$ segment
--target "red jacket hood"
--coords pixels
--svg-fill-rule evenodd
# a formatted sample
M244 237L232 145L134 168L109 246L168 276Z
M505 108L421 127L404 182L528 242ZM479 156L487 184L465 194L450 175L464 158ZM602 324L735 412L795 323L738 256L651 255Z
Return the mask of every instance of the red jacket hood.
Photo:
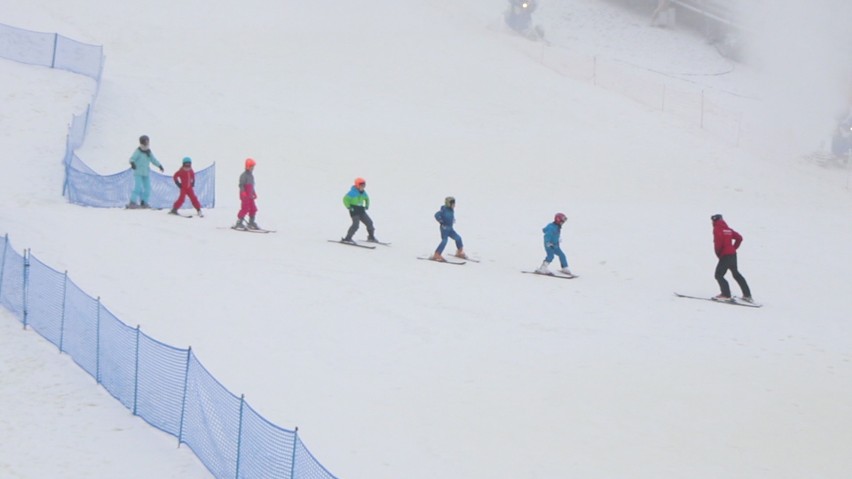
M738 248L742 241L742 236L728 226L724 219L720 219L713 222L714 249L717 257L736 254Z
M727 224L724 219L718 219L713 222L713 225L714 231L718 229L722 229L729 228Z

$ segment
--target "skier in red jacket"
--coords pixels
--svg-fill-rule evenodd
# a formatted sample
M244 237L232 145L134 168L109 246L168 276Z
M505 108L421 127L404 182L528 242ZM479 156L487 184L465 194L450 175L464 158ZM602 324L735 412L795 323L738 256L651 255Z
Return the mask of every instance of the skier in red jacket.
M731 294L730 287L724 276L729 269L732 273L733 277L738 284L742 292L743 300L752 302L751 292L745 278L739 273L737 265L737 250L742 242L742 236L726 224L720 213L710 216L713 226L714 246L718 262L715 271L715 277L721 288L721 293L713 299L731 301Z
M195 175L191 165L192 161L190 157L184 157L182 163L182 167L172 176L175 183L180 190L179 196L169 214L179 214L177 210L182 206L187 196L197 211L199 216L203 216L200 203L194 191Z

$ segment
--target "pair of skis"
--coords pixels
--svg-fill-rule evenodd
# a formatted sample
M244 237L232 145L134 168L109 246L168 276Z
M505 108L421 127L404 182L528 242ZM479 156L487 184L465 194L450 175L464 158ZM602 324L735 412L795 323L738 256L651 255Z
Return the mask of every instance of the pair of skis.
M523 273L534 274L547 277L563 279L574 279L579 277L578 275L570 274L570 275L562 273L556 272L552 272L544 273L537 271L520 271Z
M242 227L244 228L239 228L235 226L234 226L229 227L233 230L241 232L256 233L263 234L274 233L277 231L275 230L271 230L256 228L255 229Z
M349 242L341 240L333 240L329 239L328 241L333 243L337 243L345 245L367 249L375 249L377 245L390 246L391 243L387 242L373 241L360 242L354 241Z
M452 265L463 265L469 262L479 263L481 261L468 257L461 258L454 256L450 256L450 258L444 258L443 260L435 259L431 256L418 256L417 259L420 260L426 260Z
M177 216L185 218L192 218L196 216L196 215L189 214L189 215L178 212L176 213L169 212L168 214L173 216ZM199 218L203 218L204 216L203 214L199 214L197 215Z
M229 229L234 230L239 232L254 233L263 234L274 233L277 231L275 230L259 229L239 228L235 226L228 227L217 227L217 229Z
M756 303L752 301L748 301L740 297L733 297L729 299L718 299L711 297L704 297L688 295L683 294L675 292L674 294L678 297L682 298L702 300L717 302L718 303L757 308L762 307L762 304Z

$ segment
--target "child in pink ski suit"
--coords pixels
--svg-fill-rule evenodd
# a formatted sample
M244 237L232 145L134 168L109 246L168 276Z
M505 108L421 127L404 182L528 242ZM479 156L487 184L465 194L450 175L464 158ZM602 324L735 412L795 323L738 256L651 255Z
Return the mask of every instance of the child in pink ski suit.
M245 160L245 170L241 175L239 179L239 184L241 204L241 208L237 214L238 219L234 227L237 229L260 229L255 220L257 209L255 202L257 197L254 186L255 184L253 174L253 170L256 164L255 160L249 158ZM250 216L247 224L243 221L246 215Z

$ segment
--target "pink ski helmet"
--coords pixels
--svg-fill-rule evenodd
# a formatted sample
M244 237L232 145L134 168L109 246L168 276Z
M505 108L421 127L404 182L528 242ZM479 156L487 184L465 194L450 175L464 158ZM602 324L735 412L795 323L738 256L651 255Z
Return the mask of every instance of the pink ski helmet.
M560 225L564 224L567 219L566 215L560 212L561 213L556 213L554 217L554 222L559 225Z

